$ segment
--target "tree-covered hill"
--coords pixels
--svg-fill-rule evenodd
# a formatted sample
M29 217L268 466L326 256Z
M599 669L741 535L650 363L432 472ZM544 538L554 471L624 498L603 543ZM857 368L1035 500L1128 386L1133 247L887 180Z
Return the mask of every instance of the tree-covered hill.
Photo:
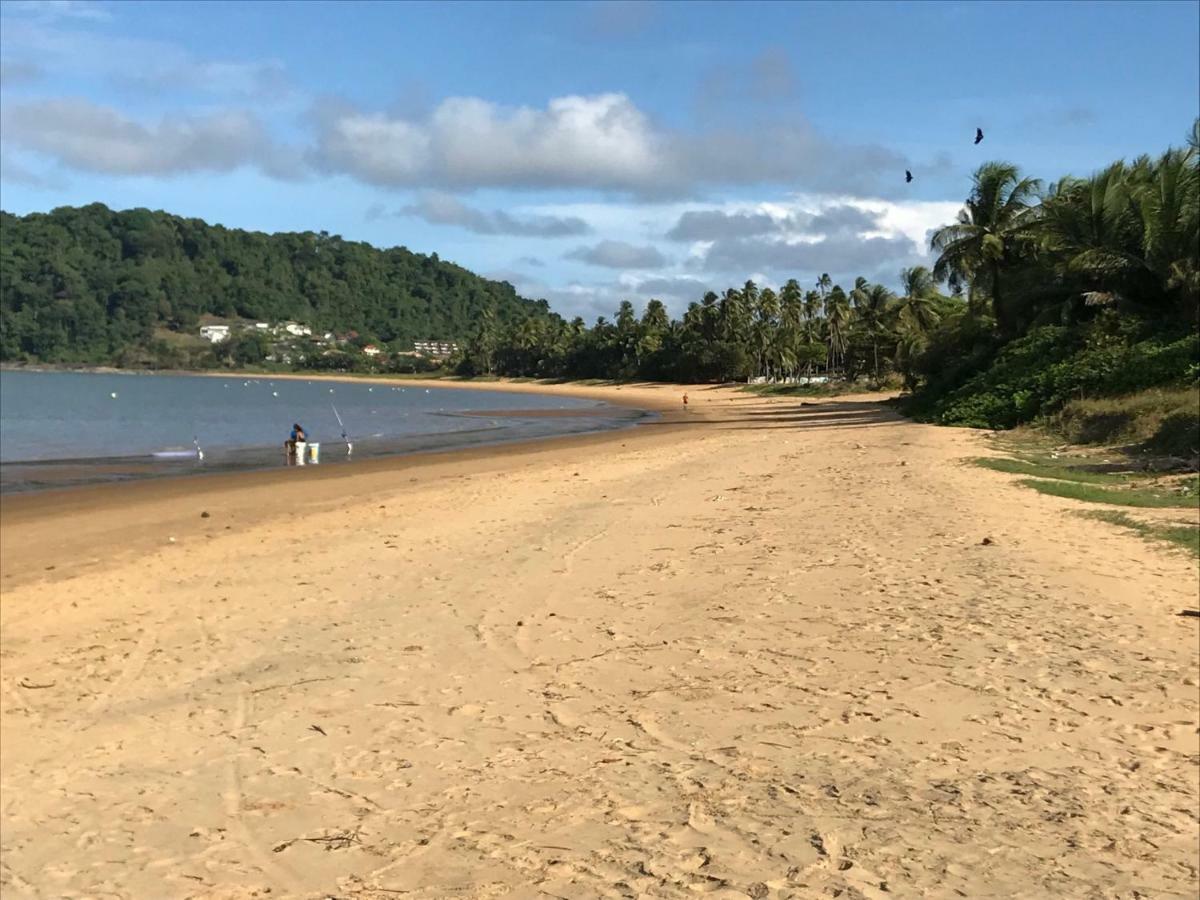
M319 330L355 331L386 344L425 338L458 340L472 333L485 310L505 325L548 315L546 302L521 299L509 283L486 280L456 265L398 247L385 250L322 233L262 233L231 229L148 209L113 211L100 203L19 217L0 211L0 360L60 363L122 363L142 355L165 330L194 335L201 316L269 321L296 320Z

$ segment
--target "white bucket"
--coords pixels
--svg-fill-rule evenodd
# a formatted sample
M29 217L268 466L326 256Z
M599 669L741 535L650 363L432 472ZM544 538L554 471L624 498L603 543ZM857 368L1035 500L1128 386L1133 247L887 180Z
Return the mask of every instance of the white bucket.
M298 441L294 444L295 450L294 449L295 465L305 465L306 461L307 446L306 442Z
M319 464L320 443L318 442L308 443L309 457L309 461L313 464Z

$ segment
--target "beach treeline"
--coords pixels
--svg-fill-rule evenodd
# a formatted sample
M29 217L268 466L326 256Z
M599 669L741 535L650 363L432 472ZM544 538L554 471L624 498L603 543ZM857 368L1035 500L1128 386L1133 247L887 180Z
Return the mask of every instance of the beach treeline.
M626 301L611 320L602 318L591 327L550 317L503 326L485 319L457 363L462 373L576 378L661 379L688 382L750 379L883 383L893 380L908 388L907 411L920 418L944 424L1002 428L1049 417L1092 418L1094 438L1147 437L1133 420L1149 415L1151 429L1167 428L1171 450L1192 455L1200 445L1196 387L1200 371L1200 127L1195 123L1184 147L1113 164L1091 175L1044 183L1006 162L985 163L974 174L969 196L957 219L931 234L933 266L899 272L899 292L860 277L846 288L823 275L810 287L791 280L778 289L749 282L692 303L678 320L671 320L660 302L651 299L640 313ZM1127 408L1101 399L1133 396Z

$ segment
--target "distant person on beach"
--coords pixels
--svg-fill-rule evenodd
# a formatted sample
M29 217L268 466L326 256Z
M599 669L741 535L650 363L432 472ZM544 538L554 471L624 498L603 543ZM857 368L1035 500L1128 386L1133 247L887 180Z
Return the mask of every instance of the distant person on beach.
M688 394L685 392L682 397L682 402L686 412L688 408L689 399L688 398Z

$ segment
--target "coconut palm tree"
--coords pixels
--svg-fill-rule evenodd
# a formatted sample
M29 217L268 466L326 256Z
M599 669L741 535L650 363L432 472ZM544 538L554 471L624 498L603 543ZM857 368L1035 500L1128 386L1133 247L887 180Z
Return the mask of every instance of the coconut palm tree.
M748 317L743 294L735 289L729 288L724 294L719 301L717 309L717 317L719 324L719 334L723 340L735 343L740 342L744 336Z
M797 329L805 316L804 309L803 294L796 280L791 278L781 290L779 297L780 305L780 317L782 327L786 329Z
M873 364L874 379L877 385L880 379L879 356L879 341L887 333L887 324L891 317L894 295L882 285L856 286L855 293L858 297L855 309L856 319L871 340L873 351Z
M1063 268L1081 282L1083 300L1091 306L1125 302L1161 309L1172 304L1194 319L1200 299L1200 173L1196 166L1197 150L1171 150L1155 162L1143 157L1129 166L1120 161L1086 179L1067 178L1054 185L1043 202L1038 229L1045 248L1060 260Z
M804 299L804 315L806 319L816 319L820 314L822 306L822 298L819 292L814 290L806 292Z
M825 316L829 349L829 364L831 369L837 369L839 360L843 360L846 348L846 342L851 316L851 308L848 298L840 286L834 284L825 301Z
M654 333L661 334L667 332L670 322L670 318L663 303L657 299L650 299L646 305L641 322L644 329Z
M921 266L901 270L900 277L903 293L895 307L898 320L911 327L919 334L927 334L937 322L939 318L932 301L936 296L936 284L932 275L928 269Z
M1020 259L1031 248L1030 234L1038 218L1031 205L1041 184L1037 179L1021 177L1016 167L1003 161L983 164L974 174L972 191L956 223L939 228L931 237L931 247L938 255L933 272L938 281L948 278L965 280L972 289L981 282L990 297L993 313L1002 331L1011 334L1016 324L1003 295L1003 274L1005 267Z

